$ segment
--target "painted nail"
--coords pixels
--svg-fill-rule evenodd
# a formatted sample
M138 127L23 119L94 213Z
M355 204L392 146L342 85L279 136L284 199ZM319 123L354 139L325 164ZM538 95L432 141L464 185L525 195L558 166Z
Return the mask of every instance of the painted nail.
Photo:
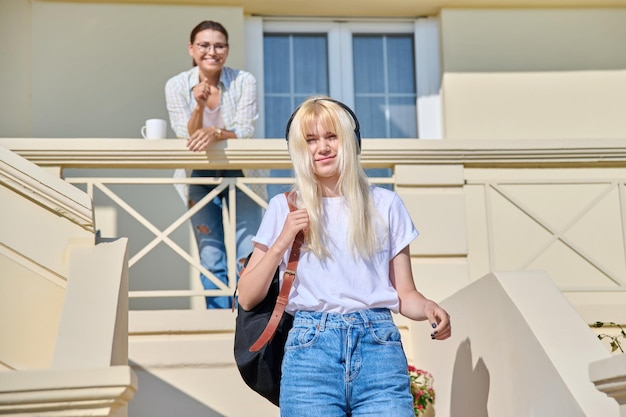
M431 324L432 328L434 328L438 325L435 323L433 323Z

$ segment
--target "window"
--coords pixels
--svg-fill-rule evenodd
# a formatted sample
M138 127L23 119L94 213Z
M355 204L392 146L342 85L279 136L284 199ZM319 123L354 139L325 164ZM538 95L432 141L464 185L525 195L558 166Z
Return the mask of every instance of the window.
M437 21L432 19L419 19L415 21L317 21L296 20L284 21L250 18L247 22L247 45L249 69L258 77L260 117L256 137L284 138L286 123L294 109L306 98L315 94L325 94L343 102L352 108L358 116L363 138L441 138L439 89L440 81ZM274 177L291 175L290 171L273 172ZM368 170L369 175L386 175L380 170Z
M363 119L361 129L364 137L377 138L417 138L416 82L413 33L390 35L353 35L353 64L355 112Z
M263 40L264 62L264 114L266 137L284 137L286 123L294 109L305 99L314 94L329 94L328 51L327 35L323 34L264 34Z

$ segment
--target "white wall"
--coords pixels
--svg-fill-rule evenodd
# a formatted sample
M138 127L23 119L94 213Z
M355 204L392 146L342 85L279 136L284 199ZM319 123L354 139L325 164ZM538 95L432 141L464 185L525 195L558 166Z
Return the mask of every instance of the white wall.
M443 71L442 93L444 121L444 137L448 139L502 139L623 138L626 126L623 110L626 106L626 53L623 45L626 38L626 10L622 9L444 9L441 14L442 57Z
M3 0L0 5L0 84L3 93L0 97L0 136L9 137L26 137L31 136L30 116L31 68L31 44L32 40L31 29L32 24L31 13L31 2L23 0Z
M522 271L490 274L464 288L441 303L451 315L452 337L443 342L429 340L427 323L416 323L412 330L413 341L416 346L416 366L432 372L437 396L435 407L437 417L553 417L557 416L578 417L619 417L619 410L615 400L598 391L589 378L589 364L598 360L608 358L610 354L555 286L548 275L540 271Z
M118 4L96 3L92 4L45 2L34 1L33 8L32 135L38 137L140 137L139 131L145 119L155 117L167 119L164 91L164 85L168 78L191 67L191 59L186 51L191 29L202 20L211 19L220 21L229 29L231 50L227 64L235 66L243 65L243 14L242 9L186 6ZM170 129L168 137L175 137Z
M191 29L200 21L210 19L222 22L229 32L231 48L227 65L242 68L244 64L243 10L237 7L142 4L124 4L3 0L0 4L0 83L3 93L0 99L0 137L83 137L124 138L141 137L139 131L145 119L153 117L167 118L164 93L164 85L168 78L190 67L191 60L186 50ZM170 129L168 137L175 137Z

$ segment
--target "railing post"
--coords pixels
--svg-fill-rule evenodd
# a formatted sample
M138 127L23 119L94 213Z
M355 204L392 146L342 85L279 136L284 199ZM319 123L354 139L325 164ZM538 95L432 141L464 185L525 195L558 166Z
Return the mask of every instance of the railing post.
M411 245L411 253L414 258L419 257L420 261L414 274L418 286L432 297L445 297L468 284L466 204L464 190L464 168L462 164L431 165L416 164L414 165L396 165L394 173L397 191L410 213L416 227L420 232L420 236ZM438 282L443 282L437 277L445 277L446 288L432 287Z

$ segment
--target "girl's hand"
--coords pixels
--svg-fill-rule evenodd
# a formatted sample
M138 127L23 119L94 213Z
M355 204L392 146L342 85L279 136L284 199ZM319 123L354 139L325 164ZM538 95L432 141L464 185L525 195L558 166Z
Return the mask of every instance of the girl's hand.
M292 211L290 211L286 219L281 232L276 241L285 246L285 250L290 247L295 237L299 231L306 231L309 225L309 219L307 209L299 209Z
M416 289L411 266L410 253L408 244L394 257L390 263L390 281L398 293L400 304L399 310L401 314L410 319L419 321L424 320L428 320L431 325L431 338L434 340L445 340L451 336L451 327L449 314L435 302L427 298Z
M249 310L258 304L266 295L275 270L281 259L285 253L291 246L298 232L308 227L309 221L308 214L306 209L299 209L290 212L286 219L281 232L274 244L269 248L262 245L256 244L253 252L245 269L240 276L238 284L239 292L239 303L245 310Z
M428 299L424 306L424 313L430 323L432 328L431 337L434 340L445 340L451 336L451 328L450 317L448 313L436 303Z

